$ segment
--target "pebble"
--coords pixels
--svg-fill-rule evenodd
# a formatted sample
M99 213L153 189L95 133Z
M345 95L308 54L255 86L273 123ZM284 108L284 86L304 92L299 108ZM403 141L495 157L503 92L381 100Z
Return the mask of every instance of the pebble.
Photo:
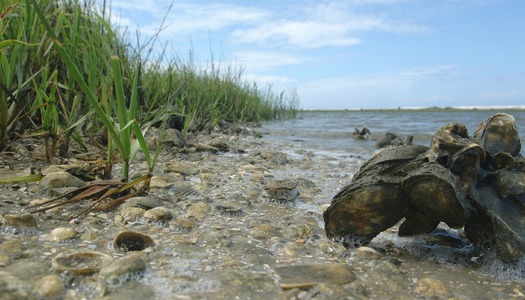
M172 218L172 215L169 209L165 208L167 207L156 207L146 211L144 214L144 218L153 221L164 221L168 220Z
M203 219L208 213L210 211L210 207L207 203L203 202L197 202L188 207L186 211L185 217L194 219L199 220Z
M60 276L52 274L51 275L47 275L39 279L35 284L34 288L34 292L42 299L47 300L51 300L60 299L65 290L65 288Z
M372 248L364 246L360 246L362 247L358 247L355 251L356 256L362 259L371 260L379 259L383 256L378 251Z
M72 187L82 187L86 184L84 181L64 171L59 171L57 172L50 173L42 178L39 183L40 188L44 191L48 191L55 188Z
M146 263L141 255L133 253L117 259L111 263L101 269L99 273L99 277L105 280L111 284L117 284L128 281L134 279L138 279L140 274L146 269Z
M146 211L145 209L137 207L123 207L125 208L119 210L119 212L115 217L115 221L121 223L125 224L131 222L137 221L139 219L143 217Z
M419 280L418 281L413 291L418 295L425 298L440 299L446 299L450 296L450 292L448 288L440 281L436 279L426 277Z
M280 278L280 285L282 289L301 288L307 288L322 283L346 284L355 280L356 278L351 267L346 264L334 264L330 263L324 264L320 263L318 264L312 264L296 265L277 267L275 270Z
M61 227L53 229L49 234L48 237L49 242L50 241L63 242L78 238L80 234L75 230L71 228Z
M37 223L33 215L29 214L9 214L4 216L4 226L17 228L18 229L37 229L38 227Z

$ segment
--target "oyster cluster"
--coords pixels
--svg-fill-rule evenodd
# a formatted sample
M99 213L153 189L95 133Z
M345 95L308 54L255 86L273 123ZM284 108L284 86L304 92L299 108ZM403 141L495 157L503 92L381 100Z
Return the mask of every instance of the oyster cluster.
M379 233L395 225L404 218L398 232L401 237L433 232L441 221L453 228L464 228L466 236L479 251L492 251L504 261L515 261L525 255L525 175L524 160L520 153L521 145L514 117L508 114L499 113L492 116L479 125L473 136L469 137L466 127L458 122L443 126L432 139L430 147L411 145L386 148L367 161L354 176L351 184L343 188L333 199L330 206L323 214L327 236L348 246L367 244Z

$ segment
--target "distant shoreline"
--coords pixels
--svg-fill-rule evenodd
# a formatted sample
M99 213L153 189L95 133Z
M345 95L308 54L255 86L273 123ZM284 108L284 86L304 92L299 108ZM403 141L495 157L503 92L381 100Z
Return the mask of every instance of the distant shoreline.
M364 111L426 111L435 112L444 111L495 111L499 110L504 111L525 111L525 106L482 106L476 107L472 106L440 107L435 106L433 107L409 107L387 108L358 108L336 109L299 109L298 112L338 112L357 111L355 112Z

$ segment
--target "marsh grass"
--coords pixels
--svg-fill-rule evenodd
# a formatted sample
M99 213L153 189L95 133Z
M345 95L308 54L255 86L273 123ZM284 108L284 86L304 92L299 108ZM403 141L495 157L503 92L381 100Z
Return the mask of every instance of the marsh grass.
M117 159L123 162L123 179L129 177L129 165L139 148L144 152L150 174L154 169L160 146L153 154L148 150L144 136L149 127L160 122L164 130L168 116L175 114L184 119L183 133L211 128L223 121L235 123L294 117L298 105L297 94L293 91L274 93L270 87L262 89L255 84L244 81L242 68L231 65L223 66L212 61L205 67L198 67L192 56L188 62L176 57L167 57L165 50L154 58L155 48L159 43L157 34L144 41L137 34L135 42L114 31L106 13L100 14L92 1L66 0L4 0L0 5L0 152L7 148L14 138L41 137L45 145L47 159L52 163L57 154L64 157L69 155L68 150L72 139L87 152L85 144L94 144L92 136L108 136L104 143L99 143L107 152L107 169L104 176L109 178L112 163Z

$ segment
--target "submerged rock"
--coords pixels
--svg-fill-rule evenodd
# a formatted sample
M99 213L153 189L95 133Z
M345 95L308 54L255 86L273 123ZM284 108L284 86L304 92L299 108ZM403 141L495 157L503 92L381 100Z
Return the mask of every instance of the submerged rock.
M331 204L323 214L325 222L325 230L328 237L341 242L346 246L364 245L381 232L391 227L404 218L398 232L400 236L405 236L432 232L442 221L455 228L465 227L465 235L479 250L494 250L503 261L515 261L525 255L525 173L521 165L521 146L514 118L507 114L496 114L480 125L471 140L465 125L458 123L448 124L439 129L428 148L417 146L404 146L384 149L366 162L355 175L351 184L343 188L332 200Z
M280 285L282 289L301 288L307 288L322 283L348 284L356 279L356 278L350 266L346 264L307 264L305 265L296 265L279 267L275 270L280 278Z

